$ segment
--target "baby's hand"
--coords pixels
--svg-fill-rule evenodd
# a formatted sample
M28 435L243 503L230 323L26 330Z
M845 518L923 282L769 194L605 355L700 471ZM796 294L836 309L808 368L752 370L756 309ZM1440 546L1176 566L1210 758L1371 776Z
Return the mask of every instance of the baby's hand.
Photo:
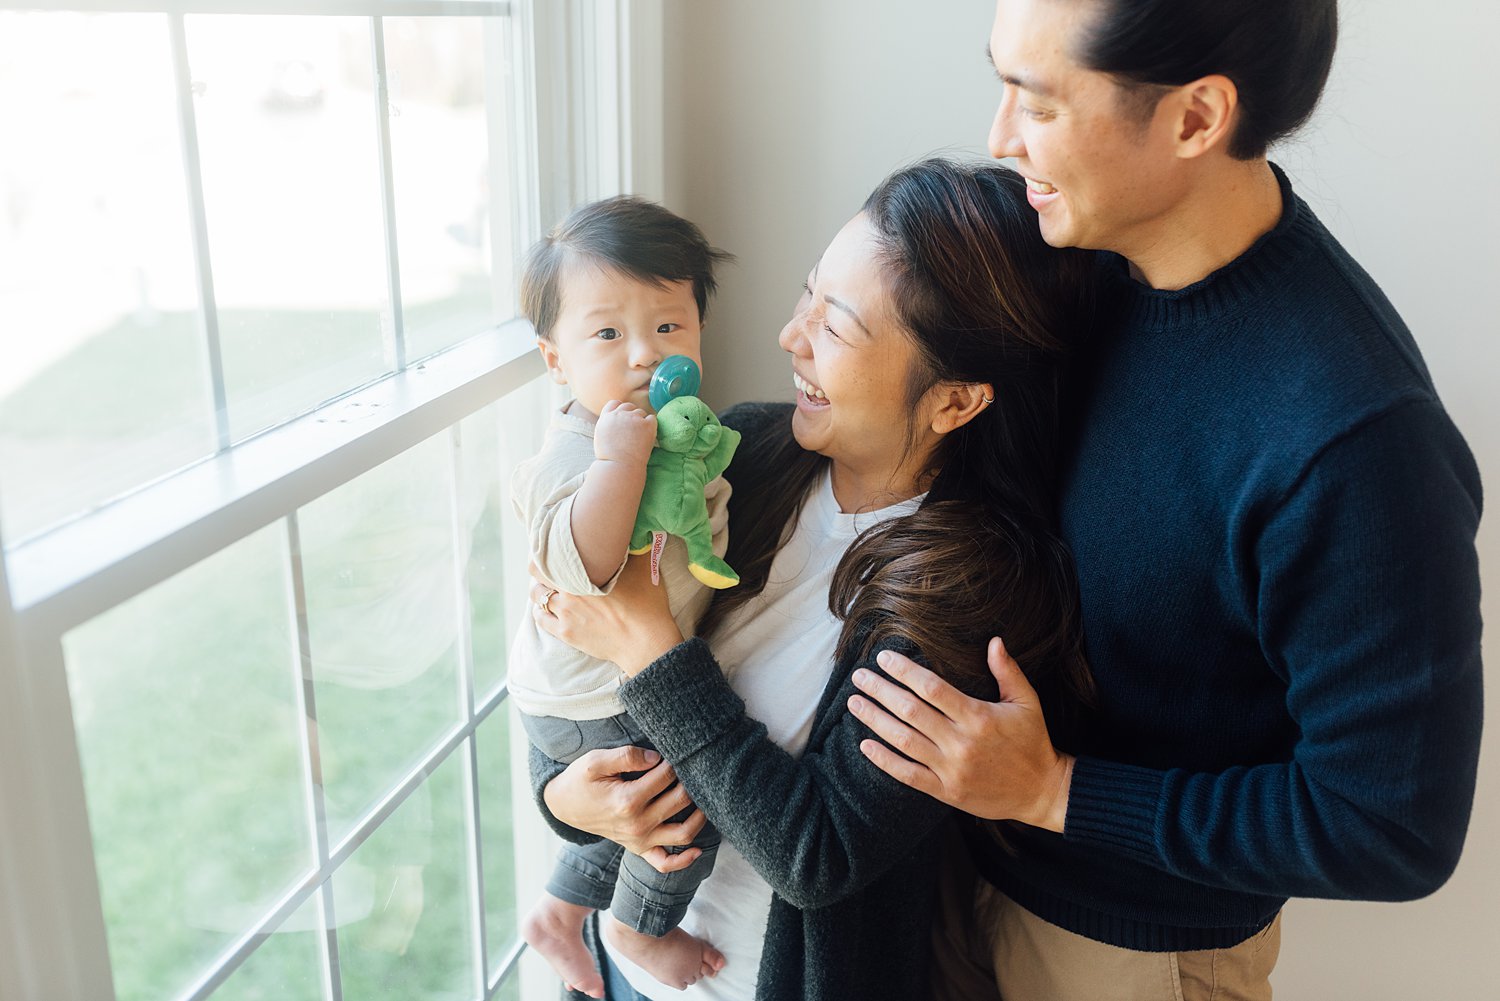
M655 443L657 426L655 415L628 402L610 401L602 408L595 430L595 453L597 459L640 465L645 464Z

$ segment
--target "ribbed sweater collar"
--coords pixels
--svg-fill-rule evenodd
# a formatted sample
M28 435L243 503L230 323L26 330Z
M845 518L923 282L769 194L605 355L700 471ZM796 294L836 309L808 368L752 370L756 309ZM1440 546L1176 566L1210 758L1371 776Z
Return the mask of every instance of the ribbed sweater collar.
M1156 290L1130 277L1128 262L1118 254L1110 254L1105 270L1120 297L1120 322L1130 328L1163 330L1208 324L1238 311L1273 290L1284 286L1286 275L1307 252L1322 240L1322 227L1305 203L1295 195L1286 174L1274 163L1270 165L1281 189L1283 209L1279 222L1236 259L1196 283L1177 290Z

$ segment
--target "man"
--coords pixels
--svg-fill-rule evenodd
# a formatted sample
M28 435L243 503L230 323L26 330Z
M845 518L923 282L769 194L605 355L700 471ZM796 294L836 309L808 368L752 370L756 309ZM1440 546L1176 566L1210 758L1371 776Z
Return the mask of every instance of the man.
M1050 734L1035 694L997 641L989 651L1002 702L969 701L903 657L883 666L920 699L877 677L860 686L883 707L855 698L850 709L902 754L869 740L865 753L889 774L979 818L1015 821L1011 854L971 831L970 846L984 881L956 905L973 913L968 957L938 956L939 965L992 979L1004 996L1036 999L1194 997L1268 997L1282 905L1289 896L1400 900L1432 893L1457 865L1473 794L1481 720L1479 585L1474 540L1482 503L1477 468L1439 401L1412 337L1373 281L1352 261L1265 157L1268 145L1299 127L1317 104L1337 36L1335 0L998 0L989 51L1004 90L989 141L993 156L1014 157L1049 244L1097 249L1113 296L1082 366L1083 389L1061 502L1061 526L1077 560L1089 659L1099 688L1097 714L1077 732Z

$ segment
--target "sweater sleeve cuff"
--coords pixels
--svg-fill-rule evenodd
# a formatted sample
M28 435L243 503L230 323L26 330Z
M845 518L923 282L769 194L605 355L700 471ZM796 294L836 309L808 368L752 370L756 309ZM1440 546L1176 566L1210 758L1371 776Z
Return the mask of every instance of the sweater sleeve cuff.
M1069 793L1064 835L1069 840L1098 846L1158 867L1162 864L1156 837L1156 819L1162 798L1166 772L1080 756L1074 766Z
M683 642L652 663L647 669L621 685L619 695L627 710L668 760L681 760L700 750L719 736L744 713L744 703L732 690L707 645L698 637Z
M544 799L544 792L548 783L565 769L566 765L547 756L528 743L529 751L529 770L534 799L540 813L550 828L562 839L573 844L584 845L593 844L603 839L565 824L552 814Z

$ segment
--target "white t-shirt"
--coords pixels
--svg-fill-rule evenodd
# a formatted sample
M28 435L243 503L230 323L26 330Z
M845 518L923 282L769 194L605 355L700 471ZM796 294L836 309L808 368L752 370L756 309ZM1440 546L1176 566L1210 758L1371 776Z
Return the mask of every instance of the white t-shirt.
M713 650L733 689L745 702L748 715L766 726L769 738L796 757L806 748L818 703L831 675L841 623L829 612L828 597L832 575L847 548L861 532L882 521L914 512L922 502L920 496L871 513L845 514L838 507L827 472L804 505L793 534L775 558L764 591L727 618L716 631ZM682 993L666 986L616 953L610 956L636 990L655 1001L673 996L703 1001L753 1001L773 890L727 840L721 844L713 872L699 888L680 927L708 941L725 955L726 965L715 978L705 978Z

